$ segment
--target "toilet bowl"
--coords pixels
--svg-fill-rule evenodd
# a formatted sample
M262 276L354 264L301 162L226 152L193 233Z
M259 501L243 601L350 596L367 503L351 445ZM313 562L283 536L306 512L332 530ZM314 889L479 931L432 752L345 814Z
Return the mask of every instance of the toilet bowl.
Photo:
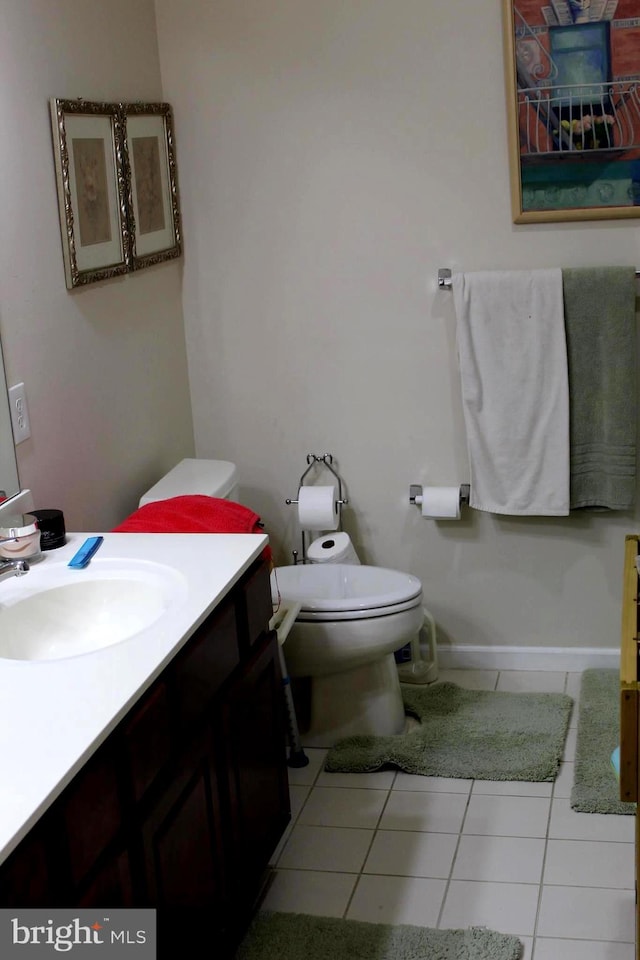
M287 638L284 650L289 673L292 678L310 677L309 707L310 717L307 729L301 731L302 745L309 747L329 747L343 737L362 734L393 735L403 732L405 725L404 709L394 652L413 640L423 625L422 588L420 581L412 575L374 566L343 564L301 564L275 568L270 576L274 604L279 600L300 602L300 610Z

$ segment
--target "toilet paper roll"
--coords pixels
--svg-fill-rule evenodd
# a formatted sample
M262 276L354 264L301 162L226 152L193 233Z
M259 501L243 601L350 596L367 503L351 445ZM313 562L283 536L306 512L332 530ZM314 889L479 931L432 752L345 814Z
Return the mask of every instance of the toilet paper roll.
M460 500L460 487L423 487L422 496L416 498L416 502L421 503L422 516L431 518L452 519L459 519L461 515Z
M337 492L335 484L325 486L304 486L299 489L298 496L298 519L302 530L321 531L330 531L338 529L339 517L337 501Z
M310 563L343 563L355 565L359 565L360 561L348 533L338 532L317 538L310 545L307 552L307 557Z

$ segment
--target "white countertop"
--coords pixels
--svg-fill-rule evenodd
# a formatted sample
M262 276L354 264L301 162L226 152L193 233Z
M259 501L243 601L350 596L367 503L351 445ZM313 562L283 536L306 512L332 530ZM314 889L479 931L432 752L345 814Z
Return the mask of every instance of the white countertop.
M104 542L91 564L112 558L150 560L170 566L187 579L186 597L152 626L119 644L72 658L47 661L0 660L0 862L4 860L167 663L268 544L265 535L241 534L161 534L105 533ZM24 577L0 580L0 603L22 586L32 588L57 565L65 565L91 533L68 534L65 547L46 552ZM81 569L73 574L82 577Z

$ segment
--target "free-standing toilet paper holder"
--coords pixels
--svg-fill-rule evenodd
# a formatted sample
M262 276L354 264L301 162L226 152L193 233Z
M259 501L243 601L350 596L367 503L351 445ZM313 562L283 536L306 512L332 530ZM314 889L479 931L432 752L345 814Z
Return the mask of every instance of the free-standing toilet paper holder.
M337 480L338 490L337 489L338 497L335 503L338 511L338 530L342 531L342 507L348 504L349 501L342 496L342 480L332 465L333 463L333 456L328 453L321 455L316 455L311 453L306 455L307 468L300 477L298 489L304 485L304 481L307 476L315 465L320 464L327 468ZM301 530L302 558L301 562L306 563L306 530ZM298 550L292 550L294 564L300 562L298 556ZM288 498L284 501L287 505L298 504L298 499L292 499Z

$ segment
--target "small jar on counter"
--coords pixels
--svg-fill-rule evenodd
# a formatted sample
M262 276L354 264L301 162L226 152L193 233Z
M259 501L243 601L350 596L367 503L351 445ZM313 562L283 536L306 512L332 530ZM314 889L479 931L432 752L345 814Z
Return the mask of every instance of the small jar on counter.
M42 558L40 542L40 532L37 519L33 514L23 514L3 517L0 526L0 559L21 560L26 560L32 563Z
M64 546L66 542L66 535L64 515L60 509L39 509L32 511L31 515L36 518L41 536L40 543L40 547L43 552Z

